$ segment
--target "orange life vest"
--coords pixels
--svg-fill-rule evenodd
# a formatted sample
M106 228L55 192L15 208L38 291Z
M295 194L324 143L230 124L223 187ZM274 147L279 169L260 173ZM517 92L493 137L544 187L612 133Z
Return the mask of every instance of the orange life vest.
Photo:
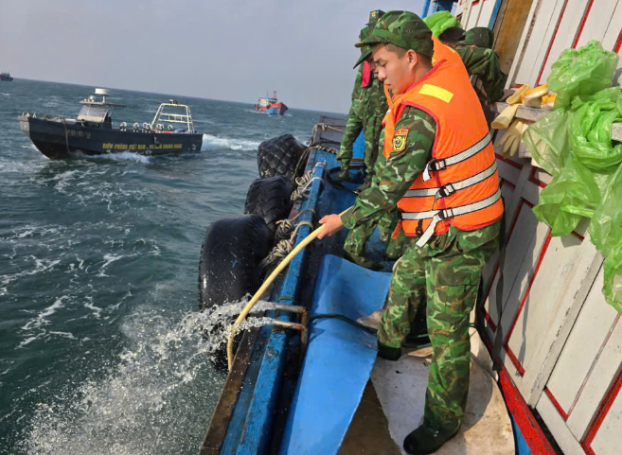
M436 40L435 45L436 64L431 70L404 93L389 100L390 108L384 119L385 130L383 150L386 159L394 151L398 152L404 149L409 130L404 128L395 131L395 127L407 106L413 106L431 115L436 120L436 136L431 158L426 167L397 205L401 213L401 227L408 236L421 236L416 245L423 246L434 235L444 234L452 225L462 230L474 230L492 224L501 218L503 211L496 164L489 128L477 97L471 85L467 71L457 53Z

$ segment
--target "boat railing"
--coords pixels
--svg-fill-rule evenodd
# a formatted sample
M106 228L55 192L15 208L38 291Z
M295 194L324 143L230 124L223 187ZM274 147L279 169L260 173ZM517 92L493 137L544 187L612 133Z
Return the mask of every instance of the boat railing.
M186 125L186 131L190 133L194 132L193 121L189 106L176 103L175 101L170 103L162 103L158 109L151 124L151 130L156 131L158 130L158 125L163 123L174 124L182 124ZM163 130L163 128L159 128L159 130Z

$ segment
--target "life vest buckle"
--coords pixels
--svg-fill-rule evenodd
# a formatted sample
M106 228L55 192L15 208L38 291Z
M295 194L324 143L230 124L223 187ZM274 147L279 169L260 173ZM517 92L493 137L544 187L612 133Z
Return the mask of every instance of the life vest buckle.
M445 170L447 166L445 160L442 160L432 159L429 164L430 169L433 171L438 171Z
M456 191L455 187L450 183L440 188L438 192L439 197L448 197L455 193Z
M445 209L439 210L436 216L441 220L444 221L448 219L453 217L453 211L450 207L449 209Z

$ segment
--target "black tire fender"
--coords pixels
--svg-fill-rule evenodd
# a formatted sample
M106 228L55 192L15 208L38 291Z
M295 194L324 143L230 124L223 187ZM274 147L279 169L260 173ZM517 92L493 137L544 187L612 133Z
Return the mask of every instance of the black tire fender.
M276 222L288 217L291 206L290 196L292 191L292 185L287 177L281 175L263 179L256 179L250 186L248 191L244 209L244 214L253 214L261 216L270 230L274 232L277 226Z
M259 145L257 156L259 174L261 178L269 178L278 175L284 175L291 179L296 169L297 163L306 147L293 136L291 134L287 134L264 141Z
M209 228L202 246L199 267L199 309L204 310L241 300L248 294L256 293L262 283L262 273L258 265L270 252L272 234L261 216L250 214L234 218L227 218L216 221ZM226 372L227 365L226 346L222 344L211 359L215 368ZM233 323L234 318L224 318L221 323L211 328L211 332L203 334L209 340L211 333L222 331L226 325ZM235 338L239 343L240 335Z

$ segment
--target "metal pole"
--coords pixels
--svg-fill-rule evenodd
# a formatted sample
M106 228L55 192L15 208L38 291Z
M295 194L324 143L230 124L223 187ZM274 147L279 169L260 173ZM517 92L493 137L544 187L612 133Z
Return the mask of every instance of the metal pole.
M424 18L428 16L429 9L431 2L431 0L426 0L423 8L422 15L421 17Z
M492 30L496 21L502 2L502 0L497 0L492 13L488 28Z

